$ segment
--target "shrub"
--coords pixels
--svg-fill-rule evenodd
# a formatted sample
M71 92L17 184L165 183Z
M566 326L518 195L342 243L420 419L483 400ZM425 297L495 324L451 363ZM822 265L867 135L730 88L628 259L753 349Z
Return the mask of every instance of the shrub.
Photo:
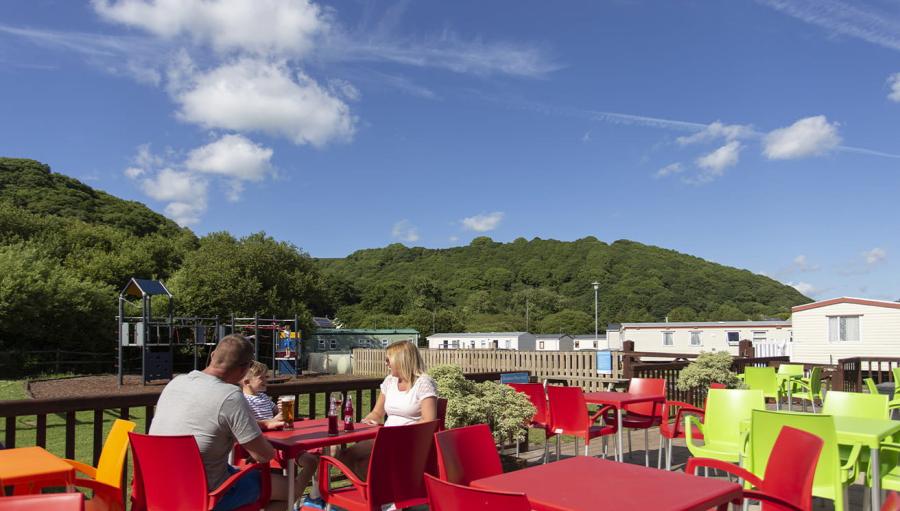
M490 381L478 383L466 379L458 365L440 365L430 369L429 374L436 382L440 396L448 399L446 422L448 428L460 427L482 423L488 424L493 433L495 442L500 443L511 438L522 442L528 434L524 427L535 413L535 409L526 396L516 392L509 386Z
M704 393L711 383L722 383L728 388L739 388L743 385L735 373L731 372L732 356L727 352L703 352L692 362L679 373L677 384L677 388L682 391L698 391Z

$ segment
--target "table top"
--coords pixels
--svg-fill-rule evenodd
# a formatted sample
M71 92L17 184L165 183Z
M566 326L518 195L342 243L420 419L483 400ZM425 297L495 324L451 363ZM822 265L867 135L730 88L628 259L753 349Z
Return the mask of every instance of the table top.
M537 466L473 481L471 485L478 488L511 492L525 492L535 510L574 511L605 509L651 509L659 511L683 511L704 510L739 499L742 494L741 486L724 480L706 478L623 463L619 463L586 456L578 456L557 462Z
M842 444L860 443L867 447L877 449L883 439L896 433L900 432L900 421L887 419L877 419L854 417L840 416L834 415L834 419L838 442Z
M371 439L375 437L380 426L376 426L355 422L353 431L347 432L340 429L343 425L339 423L339 435L329 436L327 432L328 428L328 423L327 419L295 421L293 430L278 430L264 431L263 433L276 450L282 451L286 457L295 457L304 451L327 446L358 442L364 440Z
M40 447L25 447L0 450L0 486L51 480L63 481L67 484L74 484L75 472L74 467L62 459Z
M627 404L631 404L649 401L665 401L665 396L661 394L643 394L624 392L585 392L584 396L586 403L592 404L609 405L620 407Z

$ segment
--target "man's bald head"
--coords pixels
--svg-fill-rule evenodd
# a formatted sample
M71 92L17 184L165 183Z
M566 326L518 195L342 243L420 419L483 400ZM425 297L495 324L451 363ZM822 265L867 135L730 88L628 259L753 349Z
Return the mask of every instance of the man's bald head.
M211 358L209 366L218 370L227 372L239 368L247 369L254 359L254 346L243 336L239 334L232 334L221 339L215 349L211 354Z

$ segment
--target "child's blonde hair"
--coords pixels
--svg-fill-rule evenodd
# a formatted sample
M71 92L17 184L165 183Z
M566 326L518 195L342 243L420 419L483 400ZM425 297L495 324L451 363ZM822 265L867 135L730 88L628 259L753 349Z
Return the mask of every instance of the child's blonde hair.
M262 376L264 377L268 371L267 365L261 362L257 361L253 361L243 379L248 382L252 377Z
M396 368L399 376L409 382L410 385L414 384L417 378L425 373L425 365L416 345L409 341L397 341L386 347L386 356L389 360L392 367Z

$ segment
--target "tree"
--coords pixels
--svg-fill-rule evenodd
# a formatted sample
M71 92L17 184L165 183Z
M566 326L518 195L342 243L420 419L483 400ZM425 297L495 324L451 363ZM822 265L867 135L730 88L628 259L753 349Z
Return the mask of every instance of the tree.
M673 308L667 315L668 321L679 322L689 322L698 320L697 313L690 307L684 305Z
M590 315L582 311L571 310L567 309L554 314L550 314L540 321L539 328L541 333L556 333L585 334L594 332L594 318Z

